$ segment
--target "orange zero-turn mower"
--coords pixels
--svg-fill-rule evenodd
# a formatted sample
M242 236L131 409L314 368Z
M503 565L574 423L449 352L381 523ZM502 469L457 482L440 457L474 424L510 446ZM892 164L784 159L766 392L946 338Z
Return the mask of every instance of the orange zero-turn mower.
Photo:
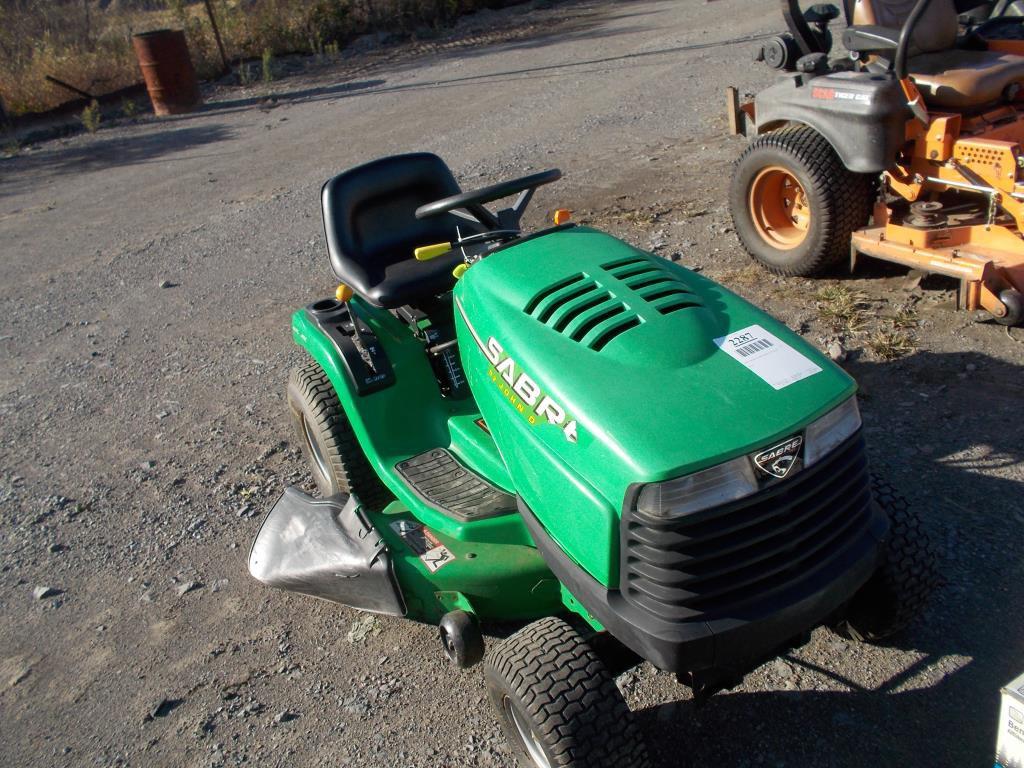
M811 276L850 255L852 268L859 253L957 279L960 309L985 309L1002 325L1024 323L1024 31L1021 18L992 19L968 37L961 37L955 0L846 0L843 43L850 57L828 60L832 42L828 24L840 14L835 6L817 5L802 13L797 0L781 0L790 32L763 42L757 58L784 72L776 83L741 105L735 89L728 89L730 128L753 139L737 163L729 194L736 233L751 256L776 274Z

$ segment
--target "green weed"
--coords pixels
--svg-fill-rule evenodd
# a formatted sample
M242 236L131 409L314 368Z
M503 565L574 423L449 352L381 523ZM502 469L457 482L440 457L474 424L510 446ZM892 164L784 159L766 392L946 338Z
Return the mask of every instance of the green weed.
M82 111L79 119L85 128L90 133L95 133L99 128L102 121L102 116L99 104L95 99Z
M137 103L134 99L126 98L122 100L120 109L123 117L129 119L133 118L139 114L139 108Z

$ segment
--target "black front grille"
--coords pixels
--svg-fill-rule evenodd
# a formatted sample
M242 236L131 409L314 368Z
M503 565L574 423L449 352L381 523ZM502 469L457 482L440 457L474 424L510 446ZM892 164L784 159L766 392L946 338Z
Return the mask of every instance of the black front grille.
M766 600L818 571L840 556L864 531L870 522L870 484L863 438L860 433L811 467L735 503L697 512L669 522L660 522L631 509L624 510L620 590L632 603L668 621L709 620L726 616L739 616L754 603Z

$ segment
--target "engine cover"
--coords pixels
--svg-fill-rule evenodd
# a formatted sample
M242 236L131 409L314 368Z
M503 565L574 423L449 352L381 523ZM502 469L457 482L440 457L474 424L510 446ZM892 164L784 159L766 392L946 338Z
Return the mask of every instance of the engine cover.
M855 383L841 370L780 323L710 280L596 230L574 226L516 242L471 267L455 289L457 331L463 364L473 392L520 495L562 547L604 585L617 580L618 517L628 486L638 482L655 482L695 471L784 439L853 393Z

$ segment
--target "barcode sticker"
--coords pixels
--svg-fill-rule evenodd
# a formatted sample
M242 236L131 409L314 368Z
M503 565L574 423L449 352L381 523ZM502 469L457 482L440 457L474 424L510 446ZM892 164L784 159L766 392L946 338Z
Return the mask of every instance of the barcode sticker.
M737 332L715 339L715 344L721 349L777 390L822 371L818 365L766 330L759 325L752 325Z
M772 342L766 339L755 339L755 340L735 348L736 353L742 357L747 357L757 352L773 347Z

